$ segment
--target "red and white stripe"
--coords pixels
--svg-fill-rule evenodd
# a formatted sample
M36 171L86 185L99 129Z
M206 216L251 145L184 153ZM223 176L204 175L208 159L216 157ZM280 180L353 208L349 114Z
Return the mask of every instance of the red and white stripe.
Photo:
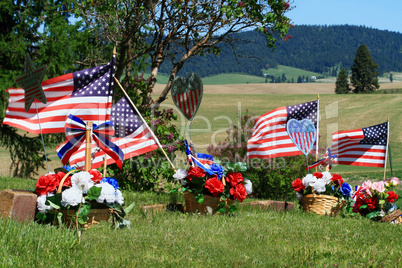
M149 152L158 149L158 146L149 131L145 126L141 126L133 133L128 136L121 138L112 138L111 141L118 146L124 153L124 160ZM105 154L93 141L92 146L92 164L91 168L95 169L101 167L103 164ZM85 166L85 146L86 145L82 144L78 151L73 154L70 159L70 166L76 166L81 167ZM115 163L114 159L107 155L107 164L109 165Z
M332 135L332 145L331 150L333 154L337 154L338 158L338 164L358 166L385 167L386 159L386 146L380 145L359 144L360 141L364 139L364 135L362 129L358 129L354 130L343 131L337 132Z
M272 158L285 156L298 155L302 154L302 153L291 140L286 129L287 119L287 111L285 106L277 108L270 112L260 116L256 121L253 130L252 136L247 143L247 158Z
M190 92L186 92L173 96L175 103L178 104L180 109L181 109L188 119L192 119L192 115L194 115L198 104L201 99L202 91L203 90L198 89L196 90L191 90Z
M69 114L72 114L80 118L84 121L92 121L97 124L110 120L110 116L112 101L112 96L76 97L70 97L74 88L74 83L73 74L71 73L44 81L41 84L45 95L47 99L47 104L37 102L39 117L43 133L60 133L64 132L64 126ZM40 130L36 110L34 105L27 111L25 111L25 91L20 88L12 88L8 89L9 97L9 103L3 123L29 132L35 134L40 134Z

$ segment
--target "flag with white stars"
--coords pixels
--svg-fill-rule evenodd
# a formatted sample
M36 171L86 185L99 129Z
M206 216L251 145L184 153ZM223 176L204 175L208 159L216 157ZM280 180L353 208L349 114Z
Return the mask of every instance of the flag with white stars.
M37 103L39 117L43 133L60 133L64 132L64 125L70 113L80 118L84 121L92 121L96 124L100 124L106 121L110 120L112 101L114 76L115 64L114 66L114 57L110 63L103 65L52 78L41 83L42 88L48 103ZM10 88L8 91L10 97L5 119L2 123L15 127L34 134L40 133L35 107L25 111L24 106L24 90L19 88Z
M117 145L124 153L124 159L128 159L148 152L159 148L146 126L142 121L141 117L135 112L135 110L124 96L112 107L111 120L113 123L115 137L110 140ZM71 156L69 165L81 167L85 165L85 146L81 146L79 150ZM92 168L97 168L103 166L103 160L105 155L104 152L98 149L94 143L92 148ZM114 159L107 155L107 165L115 163Z
M315 101L289 106L280 107L260 116L255 122L253 129L252 136L247 143L247 158L270 158L303 154L296 146L290 138L286 128L287 122L291 119L298 119L296 120L309 119L313 124L317 130L318 112L318 100Z
M338 163L345 165L363 166L380 167L384 168L386 164L386 159L388 143L389 125L387 122L381 124L360 129L335 132L332 136L332 152L338 155Z

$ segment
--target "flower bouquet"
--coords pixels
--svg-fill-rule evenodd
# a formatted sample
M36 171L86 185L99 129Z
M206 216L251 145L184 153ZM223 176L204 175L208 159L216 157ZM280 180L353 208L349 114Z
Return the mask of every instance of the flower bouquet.
M337 216L340 212L343 205L344 204L352 200L351 196L352 190L351 186L343 181L343 179L340 175L332 174L326 170L325 172L317 172L313 174L308 174L302 179L299 178L292 182L292 187L296 192L297 197L305 211L314 212L320 215L326 215Z
M394 223L399 223L398 219L402 214L401 210L399 210L395 204L399 196L395 192L395 186L400 185L399 178L393 177L388 180L376 182L372 182L369 180L365 181L358 189L355 194L356 199L353 208L353 213L358 213L367 218L378 221L386 221Z
M68 225L72 225L88 227L92 224L102 221L107 221L111 213L113 219L113 223L116 228L119 227L129 226L129 221L125 220L124 216L132 209L134 205L129 206L127 209L123 210L124 199L120 190L117 182L114 178L102 177L101 173L97 170L83 171L75 170L68 167L56 173L51 173L40 177L37 182L36 187L38 212L36 216L39 221L46 222L57 222L60 226L63 222Z
M191 213L198 212L202 214L209 213L207 214L232 212L237 209L234 204L235 200L242 202L252 191L252 185L250 180L246 179L243 174L246 170L246 164L241 162L228 164L225 169L220 165L211 161L206 161L201 166L195 165L191 166L188 170L179 169L174 175L175 180L180 182L182 186L181 192L184 192L186 205L186 211Z

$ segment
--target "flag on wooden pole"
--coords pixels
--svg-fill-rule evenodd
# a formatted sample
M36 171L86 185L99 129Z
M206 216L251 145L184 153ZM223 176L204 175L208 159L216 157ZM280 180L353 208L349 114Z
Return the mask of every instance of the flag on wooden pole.
M112 105L112 101L114 77L114 56L113 60L108 64L71 73L47 80L41 83L42 88L48 103L38 103L38 111L43 133L60 133L64 132L64 125L69 114L73 114L85 121L92 121L97 124L110 120L110 110ZM35 108L31 108L25 112L25 91L21 88L9 88L8 92L10 96L9 103L3 123L29 132L35 134L40 134L37 115Z
M386 164L386 157L388 141L388 122L386 122L381 124L364 128L337 132L332 135L332 152L338 155L338 164L358 166L362 166L381 167L385 168Z
M130 102L123 96L112 108L111 119L115 132L114 137L110 140L119 147L124 152L124 160L158 149L158 146L152 137L147 127L143 123L139 116L131 106ZM95 143L92 143L92 168L98 168L104 165L104 161L105 153L98 148ZM77 152L70 157L70 165L74 166L75 165L81 167L85 165L85 149L84 145L81 145ZM115 163L114 159L107 155L107 165ZM62 147L60 146L58 150Z
M290 137L287 131L287 122L292 119L302 120L303 119L309 119L317 130L317 137L318 135L317 123L318 121L318 100L291 106L279 107L261 116L257 119L253 128L252 136L247 143L247 158L270 158L286 156L299 155L303 154L293 142Z

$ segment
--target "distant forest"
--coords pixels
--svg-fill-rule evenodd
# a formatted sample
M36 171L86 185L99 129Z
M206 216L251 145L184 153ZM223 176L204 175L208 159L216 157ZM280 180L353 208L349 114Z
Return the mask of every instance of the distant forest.
M237 40L235 44L237 58L228 47L221 46L222 53L218 56L210 54L195 57L185 64L179 74L185 76L194 71L203 77L224 73L244 73L253 75L262 76L262 69L274 68L278 65L285 65L328 75L335 75L342 68L350 69L358 47L363 43L367 46L375 62L379 64L380 73L392 71L402 71L402 34L398 33L359 26L342 25L338 26L309 26L301 25L290 29L288 34L292 36L288 41L280 43L274 51L267 47L264 37L260 33L253 31L245 32L232 36ZM160 73L168 73L170 65L167 61L160 69Z

